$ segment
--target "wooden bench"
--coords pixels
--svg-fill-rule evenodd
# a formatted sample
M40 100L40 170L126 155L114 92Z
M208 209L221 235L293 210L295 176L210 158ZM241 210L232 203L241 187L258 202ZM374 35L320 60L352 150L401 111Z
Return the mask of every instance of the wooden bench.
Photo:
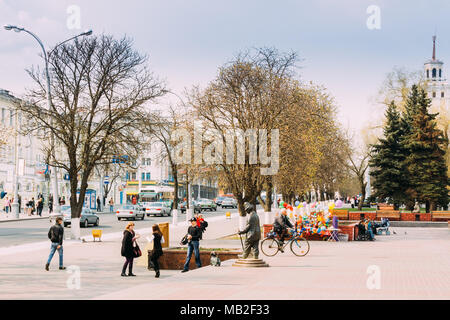
M400 213L399 211L391 210L378 210L376 213L377 220L378 219L384 218L400 220Z
M386 210L388 211L392 211L394 210L394 206L393 205L385 204L380 204L382 203L378 204L377 205L379 209L378 210L382 211Z
M347 220L349 219L349 211L347 210L332 210L332 215L338 217L338 219Z
M450 211L433 211L431 212L432 216L432 220L436 219L450 221Z

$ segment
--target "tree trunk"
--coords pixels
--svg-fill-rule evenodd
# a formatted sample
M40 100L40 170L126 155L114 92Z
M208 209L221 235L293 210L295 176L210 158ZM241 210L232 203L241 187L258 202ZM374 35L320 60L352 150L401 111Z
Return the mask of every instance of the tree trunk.
M428 200L425 201L426 207L426 213L430 213L430 201Z

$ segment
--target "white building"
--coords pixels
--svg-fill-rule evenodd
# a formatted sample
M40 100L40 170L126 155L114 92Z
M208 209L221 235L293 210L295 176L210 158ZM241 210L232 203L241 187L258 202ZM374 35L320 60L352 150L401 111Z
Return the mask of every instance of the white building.
M50 182L45 174L46 168L44 161L44 157L40 149L40 140L33 136L25 136L18 134L17 139L18 157L19 161L17 166L18 172L18 186L19 194L22 199L22 208L25 203L25 201L37 196L40 192L47 198ZM21 102L7 90L0 89L0 126L4 143L0 148L0 191L7 192L7 196L11 199L14 193L13 181L15 166L15 140L16 128L20 128L22 121L21 113L16 113L16 105ZM3 200L0 200L0 209L3 209Z

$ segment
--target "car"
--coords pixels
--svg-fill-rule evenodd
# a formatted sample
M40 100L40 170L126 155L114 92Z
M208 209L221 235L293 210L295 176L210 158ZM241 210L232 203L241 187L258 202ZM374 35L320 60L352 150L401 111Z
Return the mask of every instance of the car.
M99 224L99 216L94 213L91 209L82 207L82 210L80 218L80 226L86 228L90 225L98 226ZM66 227L71 224L71 210L70 206L64 206L60 207L62 208L61 212L63 216L63 221L64 227Z
M228 197L223 196L219 196L219 197L215 199L215 202L217 206L221 206L221 204L223 201L224 200L228 199Z
M119 221L123 219L130 220L128 219L136 220L139 218L143 221L145 217L145 213L144 208L138 205L123 205L122 207L116 210L116 215Z
M152 215L154 216L158 215L161 216L168 215L166 216L171 216L171 204L168 202L150 202L145 208L145 214L148 216Z
M187 204L186 201L184 201L180 203L178 208L179 208L182 214L186 213L187 208ZM201 208L199 204L195 201L191 202L193 203L194 209L194 213L201 213Z
M202 211L204 210L217 211L217 206L215 202L209 199L200 199L198 202L198 203L200 206Z
M64 212L68 210L69 210L70 213L70 206L68 205L64 205L60 206L60 211L59 213L55 212L52 212L49 216L50 223L52 223L57 220L55 218L60 217L64 219Z
M237 201L235 199L231 198L226 198L228 199L223 200L221 206L223 208L237 208Z

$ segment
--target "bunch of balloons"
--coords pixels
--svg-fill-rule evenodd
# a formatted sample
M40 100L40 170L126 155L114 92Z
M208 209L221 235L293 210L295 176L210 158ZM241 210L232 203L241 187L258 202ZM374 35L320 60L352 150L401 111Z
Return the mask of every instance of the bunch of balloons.
M330 214L325 214L322 212L311 212L310 214L304 213L297 221L297 225L298 231L307 234L305 235L318 234L321 236L329 235L328 229L331 224Z
M288 210L293 211L293 207L292 206L285 202L281 201L280 204L279 208L282 209L284 208Z

